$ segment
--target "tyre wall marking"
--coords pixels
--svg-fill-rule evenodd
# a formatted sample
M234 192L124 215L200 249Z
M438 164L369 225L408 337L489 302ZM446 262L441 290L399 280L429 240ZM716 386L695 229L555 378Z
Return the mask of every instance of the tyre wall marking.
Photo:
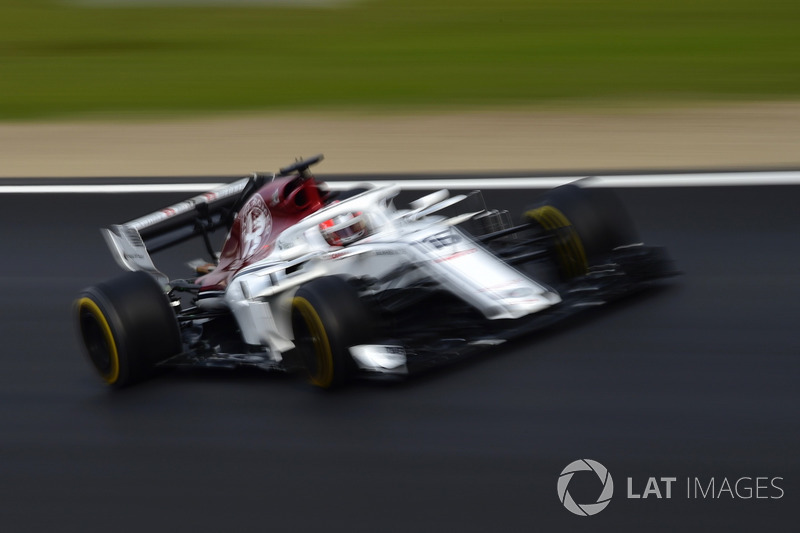
M80 312L87 307L90 312L100 324L105 338L111 352L111 368L108 374L101 374L104 380L109 384L113 384L119 379L119 358L116 343L111 329L105 316L102 311L93 300L85 297L80 299L78 303Z
M585 274L588 270L588 263L583 245L577 233L564 214L554 206L544 206L526 212L524 216L534 219L546 229L555 232L562 230L567 231L568 235L559 235L557 241L557 248L562 259L566 264L568 272L571 276L577 276Z
M332 350L322 321L311 303L303 297L295 297L293 300L293 305L301 314L309 330L314 345L317 364L317 372L311 376L311 381L313 385L325 388L330 387L333 381L333 359Z

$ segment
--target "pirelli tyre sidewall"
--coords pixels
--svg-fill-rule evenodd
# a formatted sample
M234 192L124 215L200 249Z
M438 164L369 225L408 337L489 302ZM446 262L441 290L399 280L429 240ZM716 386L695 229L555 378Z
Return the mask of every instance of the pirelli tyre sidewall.
M638 242L638 236L632 221L623 205L612 191L607 189L587 188L571 184L558 187L544 194L536 203L525 210L523 218L539 225L547 232L553 234L554 254L562 277L568 279L585 274L590 266L601 261L616 247Z
M159 363L181 352L182 346L179 327L174 313L159 283L144 272L131 272L88 288L81 293L74 306L79 335L91 364L106 383L114 387L123 387L151 377L156 371Z
M313 280L299 288L292 300L291 318L297 357L311 384L324 389L336 388L346 383L356 371L356 366L349 352L349 347L367 342L373 338L375 330L372 317L357 292L345 279L333 275Z

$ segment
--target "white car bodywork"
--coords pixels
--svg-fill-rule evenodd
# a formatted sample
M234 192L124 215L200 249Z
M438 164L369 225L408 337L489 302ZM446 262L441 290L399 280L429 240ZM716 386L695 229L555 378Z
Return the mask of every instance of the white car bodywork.
M465 217L447 219L434 213L461 200L464 196L449 198L445 190L414 202L410 210L396 210L391 199L400 192L397 186L376 187L343 201L327 206L284 231L277 239L274 251L266 258L245 268L235 276L222 297L201 300L203 306L227 306L233 313L247 344L267 347L274 360L279 361L282 353L294 347L290 316L292 297L301 285L315 278L332 275L380 278L404 265L415 266L390 283L402 287L424 277L433 279L443 288L476 308L488 319L515 319L547 308L561 301L558 294L505 263L453 225ZM331 246L323 237L319 224L338 215L359 211L368 222L369 233L362 240L345 247ZM392 350L385 347L353 347L350 351L362 365L392 366Z

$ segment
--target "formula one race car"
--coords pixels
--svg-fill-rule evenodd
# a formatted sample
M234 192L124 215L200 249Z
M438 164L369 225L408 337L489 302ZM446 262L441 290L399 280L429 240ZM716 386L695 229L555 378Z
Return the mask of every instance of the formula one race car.
M393 200L400 192L397 186L368 184L339 192L312 176L309 167L322 159L321 155L292 164L273 175L255 175L102 232L118 264L131 272L84 290L75 305L78 327L91 363L107 383L118 388L150 377L162 368L180 366L245 367L303 372L314 385L325 388L340 386L355 376L401 377L446 363L643 288L674 272L664 250L641 245L624 210L610 191L569 184L543 194L513 225L507 212L486 209L479 192L450 197L444 190L413 201L407 209L396 209ZM156 268L149 254L194 237L202 239L213 262L195 265L195 278L172 280ZM221 252L214 249L209 236L216 230L228 230Z

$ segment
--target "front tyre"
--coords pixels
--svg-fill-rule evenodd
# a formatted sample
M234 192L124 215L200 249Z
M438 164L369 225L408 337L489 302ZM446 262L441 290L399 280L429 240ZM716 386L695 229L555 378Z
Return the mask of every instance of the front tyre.
M297 352L311 384L318 387L327 389L339 387L347 382L356 371L356 366L349 352L349 347L368 342L373 336L372 318L356 290L342 278L333 276L314 279L299 288L292 301L291 318L295 344Z
M130 272L113 279L85 289L75 303L75 313L79 334L90 362L101 377L108 385L119 388L147 379L155 373L158 363L182 352L182 345L179 327L174 313L167 298L158 282L144 272Z
M543 195L536 204L526 210L523 216L525 220L535 223L547 233L553 236L554 250L560 274L563 279L570 279L586 274L590 266L604 260L614 248L639 242L639 238L632 222L624 207L613 192L607 189L585 188L571 183L556 188Z

